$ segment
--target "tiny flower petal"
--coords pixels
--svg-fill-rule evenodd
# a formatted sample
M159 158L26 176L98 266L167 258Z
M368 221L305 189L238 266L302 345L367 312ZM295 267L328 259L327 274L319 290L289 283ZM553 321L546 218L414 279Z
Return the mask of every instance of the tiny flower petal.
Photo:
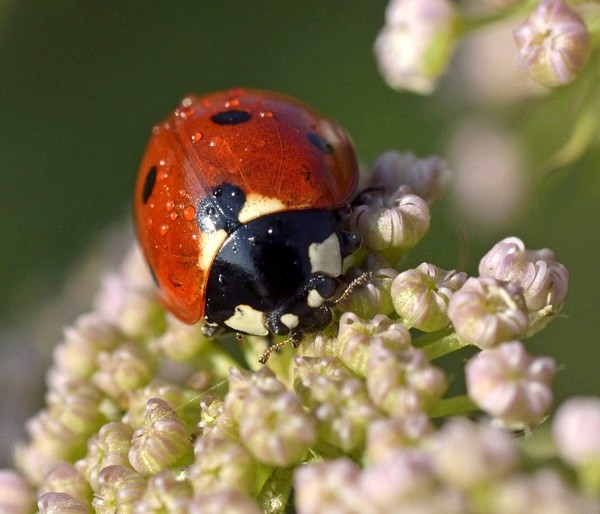
M548 357L535 357L528 355L520 342L514 341L501 344L496 348L482 351L468 362L465 369L468 395L483 410L503 423L511 427L532 426L542 421L550 409L553 399L550 385L556 371L555 361Z
M550 87L562 86L574 80L589 58L591 48L590 43L590 37L583 19L574 9L562 0L541 0L534 12L514 31L514 38L519 49L518 62L529 74L533 79L545 86Z

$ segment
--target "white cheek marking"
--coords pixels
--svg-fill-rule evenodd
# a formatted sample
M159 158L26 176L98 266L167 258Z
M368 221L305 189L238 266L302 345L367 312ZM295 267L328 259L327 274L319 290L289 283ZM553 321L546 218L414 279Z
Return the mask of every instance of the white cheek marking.
M228 236L227 232L223 229L213 232L202 232L200 236L202 248L201 246L198 262L199 269L209 270L216 255Z
M321 296L316 289L313 289L309 291L307 298L307 303L309 307L313 308L317 308L321 306L327 300Z
M254 309L251 306L244 304L236 306L236 307L233 315L223 323L234 330L247 333L253 335L258 335L263 336L268 335L268 331L265 326L262 312Z
M253 193L247 195L245 202L239 214L238 218L241 223L245 223L264 215L286 210L285 204L279 199L268 197Z
M312 273L321 272L330 276L336 277L341 274L342 266L342 262L339 239L335 233L333 233L321 243L314 243L310 245L308 250Z
M280 318L281 322L285 325L291 330L297 327L299 323L299 319L297 315L290 313L285 313L287 314L283 314Z

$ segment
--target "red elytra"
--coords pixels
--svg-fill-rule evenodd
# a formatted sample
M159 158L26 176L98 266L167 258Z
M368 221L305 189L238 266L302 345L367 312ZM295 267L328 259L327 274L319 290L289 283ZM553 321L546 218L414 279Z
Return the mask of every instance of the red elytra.
M201 96L188 96L166 120L154 127L140 166L134 195L135 223L141 247L158 285L160 299L165 307L183 321L193 324L204 317L206 286L212 262L224 237L210 237L200 229L199 220L201 202L224 182L240 188L252 202L252 208L244 212L243 223L272 212L310 209L334 209L343 205L355 190L358 174L356 156L349 136L337 123L316 113L313 109L294 99L278 93L263 91L237 89Z

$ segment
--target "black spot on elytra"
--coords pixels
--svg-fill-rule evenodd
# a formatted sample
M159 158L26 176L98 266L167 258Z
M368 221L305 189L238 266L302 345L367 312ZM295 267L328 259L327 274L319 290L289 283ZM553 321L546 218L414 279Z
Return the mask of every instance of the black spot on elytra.
M333 153L334 149L333 145L322 136L314 132L308 132L307 137L311 144L312 144L324 154L329 154Z
M157 167L153 165L148 172L145 179L142 191L142 201L145 205L152 193L156 182L157 174Z
M215 188L211 194L203 199L200 203L197 210L197 221L200 228L203 232L212 232L223 229L228 233L232 232L240 225L239 218L239 214L244 205L246 198L244 192L238 187L227 183L223 183Z
M251 118L251 114L246 111L238 110L232 109L234 110L229 110L218 113L211 116L211 120L215 123L221 125L235 125L249 121Z

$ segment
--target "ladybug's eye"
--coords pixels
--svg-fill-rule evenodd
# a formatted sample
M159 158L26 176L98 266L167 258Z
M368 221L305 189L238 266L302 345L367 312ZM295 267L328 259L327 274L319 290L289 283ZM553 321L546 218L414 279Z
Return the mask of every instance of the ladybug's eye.
M148 172L145 179L142 190L142 201L145 205L152 193L156 182L157 174L157 167L153 165Z

